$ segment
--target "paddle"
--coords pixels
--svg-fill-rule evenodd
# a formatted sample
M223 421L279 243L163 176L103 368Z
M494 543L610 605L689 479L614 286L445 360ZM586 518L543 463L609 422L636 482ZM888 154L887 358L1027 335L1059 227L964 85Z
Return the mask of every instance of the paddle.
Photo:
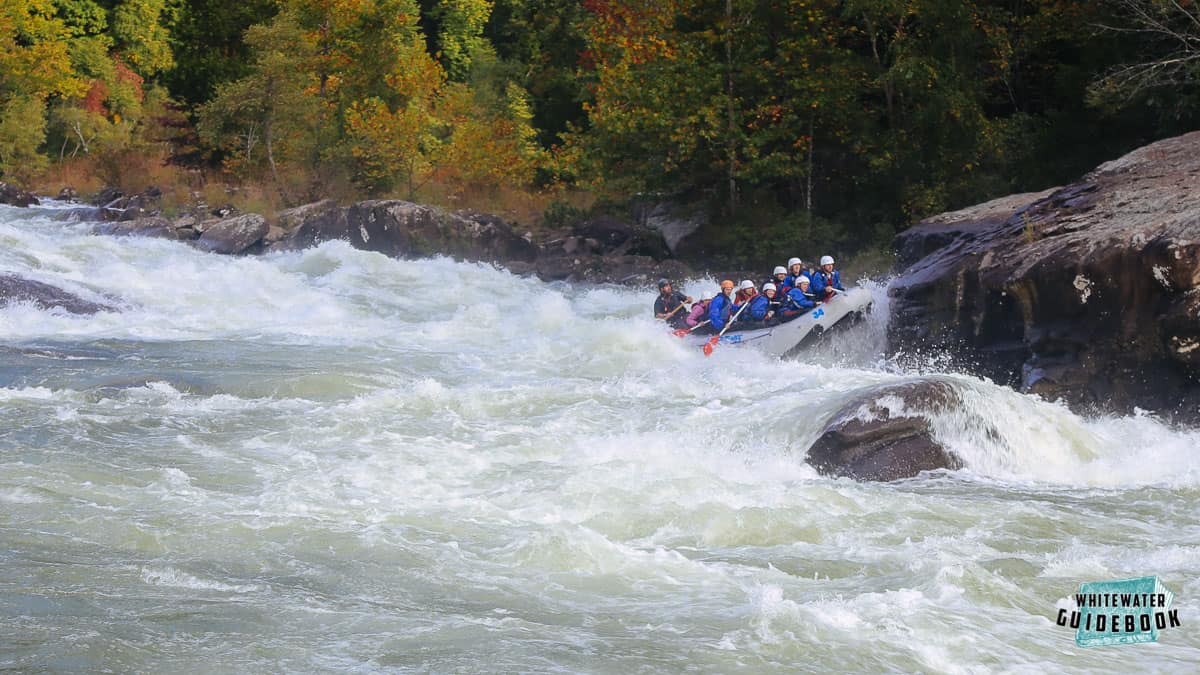
M686 306L686 301L680 303L676 308L663 316L662 320L666 322L669 321L674 314Z
M681 338L699 328L710 323L710 320L707 319L690 328L681 328L675 331L673 331L673 335Z
M749 305L752 298L748 298L730 320L717 336L714 337L703 346L703 351L706 356L710 356L715 346L720 340L727 330L731 327L738 317Z

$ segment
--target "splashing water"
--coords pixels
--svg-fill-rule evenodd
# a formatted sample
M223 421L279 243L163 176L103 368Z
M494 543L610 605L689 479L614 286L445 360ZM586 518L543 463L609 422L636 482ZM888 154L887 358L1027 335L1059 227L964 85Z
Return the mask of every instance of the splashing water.
M819 351L781 362L748 350L722 349L709 359L663 332L650 316L651 291L540 283L485 265L446 260L398 261L333 242L302 252L241 259L205 254L175 242L89 236L90 224L60 220L61 210L0 208L0 268L120 309L84 317L18 304L0 308L0 653L0 667L27 670L199 671L428 670L440 671L791 670L983 672L1001 669L1087 671L1130 664L1156 671L1200 665L1200 635L1189 628L1200 592L1200 476L1192 459L1200 432L1170 428L1151 416L1080 418L1065 408L961 375L937 374L959 391L964 405L931 419L935 433L967 466L889 485L822 478L803 461L805 451L833 411L866 388L913 378L880 365L886 308ZM1056 603L1084 581L1158 574L1175 593L1185 624L1153 646L1079 650L1070 631L1053 625ZM683 285L694 296L715 282L694 279Z

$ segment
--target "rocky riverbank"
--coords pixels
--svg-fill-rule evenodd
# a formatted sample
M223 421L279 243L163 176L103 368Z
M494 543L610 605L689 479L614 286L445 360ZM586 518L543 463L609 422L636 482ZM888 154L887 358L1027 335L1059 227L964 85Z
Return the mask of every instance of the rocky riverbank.
M469 210L450 212L431 206L396 200L373 200L342 206L327 200L284 210L270 220L258 214L240 213L227 209L198 208L173 218L165 218L158 207L159 192L154 188L132 196L106 190L83 217L100 220L95 229L97 234L160 237L183 241L213 253L238 255L302 249L330 240L343 240L356 248L409 258L445 255L461 260L499 264L518 274L535 275L546 281L647 283L658 277L684 278L694 272L674 257L667 238L679 232L606 217L593 218L574 227L534 234L494 215ZM651 212L656 224L668 218L660 212Z
M890 351L915 355L952 354L957 367L1053 400L1061 398L1080 411L1128 413L1140 407L1188 423L1200 423L1200 131L1149 145L1101 166L1071 185L1038 193L1017 195L931 218L898 235L894 242L903 270L891 285Z

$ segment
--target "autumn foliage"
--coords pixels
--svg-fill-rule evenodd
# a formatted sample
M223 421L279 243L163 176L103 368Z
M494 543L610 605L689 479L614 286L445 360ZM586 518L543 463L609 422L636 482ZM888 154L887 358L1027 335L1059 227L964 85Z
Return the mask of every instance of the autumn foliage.
M584 190L609 205L650 198L682 200L710 212L712 246L736 257L818 238L835 251L881 241L914 218L1008 193L1056 184L1136 145L1200 125L1200 11L1194 3L1153 0L274 0L8 0L0 5L0 178L22 180L55 163L87 157L108 182L141 157L166 157L216 179L259 184L286 204L329 196L391 195L452 200L518 191L549 196ZM162 130L165 118L189 146L186 152Z

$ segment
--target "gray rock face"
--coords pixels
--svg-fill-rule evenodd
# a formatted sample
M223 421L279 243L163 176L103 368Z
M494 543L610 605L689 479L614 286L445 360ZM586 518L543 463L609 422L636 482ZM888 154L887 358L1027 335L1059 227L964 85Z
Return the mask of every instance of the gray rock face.
M928 416L961 404L959 397L949 385L938 381L927 380L875 389L850 401L833 416L822 433L808 451L808 462L822 474L868 481L888 481L911 477L928 470L962 468L962 461L933 438Z
M112 311L113 307L86 300L72 293L51 285L27 279L11 274L0 274L0 306L16 302L28 302L44 309L60 308L68 312L78 314L92 314L102 311Z
M15 186L5 182L0 182L0 204L6 204L19 207L27 207L33 205L41 204L37 197L30 193L20 189Z
M646 227L661 233L667 247L674 256L685 255L695 246L689 246L689 239L696 235L706 223L706 215L700 210L690 210L670 202L659 202L645 206L639 210L639 218Z
M345 240L356 248L379 252L394 257L422 257L436 255L448 255L459 259L503 263L511 261L533 261L538 252L529 240L515 233L510 225L496 216L468 211L448 213L434 207L396 200L371 200L340 208L331 202L319 202L280 213L279 225L292 233L274 246L271 250L298 250L329 240Z
M267 234L269 227L264 217L256 214L246 214L220 220L207 226L195 243L197 247L214 253L231 254L241 253L257 243Z
M888 335L891 351L949 351L959 357L960 365L1000 382L1089 410L1128 412L1138 406L1185 421L1200 422L1200 188L1200 131L1155 143L1101 166L1073 185L1041 193L1015 196L929 219L898 235L895 245L905 270L890 286L893 315Z

